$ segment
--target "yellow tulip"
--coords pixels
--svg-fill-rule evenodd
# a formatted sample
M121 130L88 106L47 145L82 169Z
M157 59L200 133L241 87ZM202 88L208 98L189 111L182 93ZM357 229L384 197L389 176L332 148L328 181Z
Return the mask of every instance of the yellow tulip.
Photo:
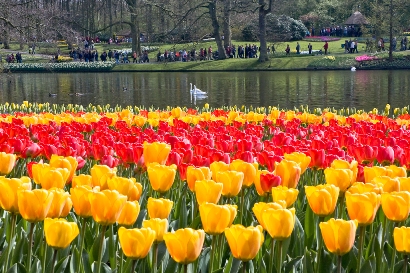
M278 163L277 161L275 164L275 169L274 174L280 176L281 178L281 185L290 188L296 188L298 184L300 178L301 172L301 168L297 162L292 161L284 159L282 161Z
M74 188L78 186L88 186L93 187L93 185L92 176L90 175L81 174L77 176L75 176L73 177L72 182L72 188Z
M356 180L358 172L358 162L354 160L351 162L350 163L347 161L339 159L335 159L331 164L331 167L335 169L350 169L353 173L353 177L352 179L353 183L357 181Z
M367 183L359 182L355 182L347 191L351 193L363 194L364 193L371 192L375 192L376 194L380 194L383 192L383 188L382 185L376 184Z
M350 192L346 192L346 203L347 209L350 219L359 221L359 226L363 226L371 224L374 220L375 216L380 205L380 196L373 192L360 194L351 194Z
M287 209L276 209L270 208L262 211L262 220L265 226L267 231L273 239L280 241L287 239L291 234L293 230L296 218L295 217L295 208Z
M386 176L379 176L377 177L376 177L372 180L369 183L382 186L383 190L383 192L391 192L400 191L400 182L397 178L393 178Z
M64 168L56 168L52 167L48 164L42 164L34 164L32 167L33 180L34 180L36 184L41 184L43 189L50 189L54 187L62 189L65 185L69 177L70 173L68 169Z
M251 260L255 258L258 252L264 241L263 230L262 226L259 225L255 227L245 227L241 225L233 225L229 228L225 229L225 236L227 240L232 254L235 258L245 262Z
M186 228L184 229L180 229L172 233L167 233L163 236L167 249L174 261L178 263L184 264L188 264L194 262L199 256L202 250L203 245L205 237L205 233L204 230L194 230L190 228Z
M63 218L67 216L71 209L73 204L69 193L64 191L65 190L57 188L53 188L49 191L53 193L53 199L49 210L47 214L47 218Z
M216 181L221 183L223 184L222 195L226 196L227 197L231 197L235 196L240 192L242 185L244 177L244 175L242 172L230 171L223 171L219 172L218 172L216 177L217 179Z
M395 226L393 234L395 247L397 251L406 255L410 254L410 227L407 227L403 226L399 228Z
M210 164L210 168L212 175L212 180L216 181L216 177L218 172L224 171L228 171L229 169L229 164L224 163L226 162L218 161L214 161L214 162Z
M136 182L136 178L128 178L115 176L113 177L108 179L107 183L110 190L116 190L121 194L127 196L129 202L130 201L137 201L139 200L142 193L142 186L140 183Z
M138 202L139 201L127 201L124 206L117 221L118 225L123 226L133 226L136 221L140 211L140 206Z
M53 154L51 157L50 161L50 165L51 167L60 168L65 168L69 170L69 176L67 180L69 182L71 182L77 168L78 164L77 160L74 157L70 156L66 157L60 156Z
M171 150L171 146L165 143L157 142L149 143L144 141L143 146L143 152L144 162L147 167L150 163L158 163L163 165L165 164L169 154Z
M410 192L392 192L390 193L383 193L381 196L381 205L384 213L388 219L395 222L399 222L404 221L408 218L410 211Z
M229 166L230 170L235 171L242 172L244 175L243 187L249 187L254 183L256 176L256 172L258 169L258 163L249 163L242 160L237 159L237 160L232 161L230 165Z
M126 196L119 194L115 189L114 191L108 190L104 190L100 192L94 192L90 194L91 211L94 221L104 226L109 225L116 223L122 210L125 205L127 198Z
M337 169L329 167L324 170L325 178L327 184L332 184L336 186L340 189L340 192L344 192L353 184L354 180L353 175L353 171L349 169Z
M148 200L147 206L148 214L151 220L153 218L167 219L171 211L173 205L173 201L166 199L161 198L159 199L155 199L150 197Z
M71 198L76 215L86 218L92 216L91 209L90 199L90 195L93 191L93 189L89 186L84 185L86 186L79 186L70 189Z
M18 190L31 190L31 185L32 187L31 181L29 177L13 178L5 178L4 176L0 176L0 204L1 208L12 213L19 213L18 198Z
M335 219L333 218L326 222L320 222L319 226L320 228L323 239L328 251L336 255L342 256L350 251L354 244L356 231L358 223L357 220L353 220L347 221L340 219Z
M43 221L46 217L51 205L53 198L53 193L44 189L36 189L34 190L22 190L18 191L18 201L19 211L22 217L26 220L30 222L38 222Z
M286 160L293 161L299 164L299 165L301 169L301 174L303 174L309 165L311 161L311 157L306 155L306 154L298 152L294 152L290 154L284 154L284 157Z
M176 174L176 165L166 166L153 163L149 164L147 169L149 180L153 190L163 193L167 192L170 189L174 182Z
M369 167L365 166L364 169L364 173L365 183L372 181L375 177L382 176L391 176L393 172L391 169L388 169L384 167L376 166Z
M205 203L201 205L200 204L199 208L202 225L206 233L213 235L217 235L224 232L225 228L229 227L232 223L230 220L235 218L237 211L236 212L237 206L233 206L234 210L231 211L227 205L217 205L210 203ZM233 218L231 213L234 213Z
M16 160L17 158L15 154L8 154L4 152L0 152L0 175L6 175L10 173L14 167L16 162Z
M118 233L120 244L125 256L131 259L141 259L145 258L148 254L155 239L155 231L149 228L133 229L127 229L123 227L119 227Z
M223 187L223 183L216 183L215 181L211 180L203 180L201 181L196 181L195 186L196 194L196 198L199 205L200 205L206 202L215 204L218 203L219 199L220 199Z
M262 227L266 230L265 225L263 221L262 215L263 211L264 211L271 208L274 209L283 209L287 207L286 202L287 201L278 201L280 202L268 203L263 202L255 203L254 205L252 209L252 210L254 213L257 220Z
M406 167L405 166L401 167L399 167L395 165L390 165L386 167L387 169L393 171L388 175L393 178L404 177L408 176L407 175L406 171Z
M95 187L97 186L100 187L100 190L104 190L108 189L108 183L107 185L108 179L109 179L115 176L116 176L116 168L112 169L105 165L95 165L91 168L90 172L92 179L92 186Z
M400 191L409 191L410 193L410 177L400 177L396 179L400 180L399 181L400 185Z
M339 188L331 184L326 185L310 186L305 186L305 193L310 207L314 213L320 217L324 217L329 215L333 213L336 207L339 195Z
M193 166L188 166L186 173L187 181L189 188L193 193L195 190L195 183L196 181L207 180L211 179L212 174L210 168L206 167L201 167L197 168Z
M284 186L279 186L277 187L273 187L272 190L272 198L273 202L278 202L282 200L286 202L286 206L290 208L297 199L299 191L296 189L292 188L288 188Z
M166 219L153 218L153 219L143 221L142 226L145 228L150 228L155 231L156 235L155 236L155 242L160 242L164 240L163 238L164 234L168 231L168 220Z
M44 221L44 232L47 244L51 247L57 249L63 249L67 248L74 239L78 236L79 232L78 225L74 222L68 222L64 219L56 219L46 218Z

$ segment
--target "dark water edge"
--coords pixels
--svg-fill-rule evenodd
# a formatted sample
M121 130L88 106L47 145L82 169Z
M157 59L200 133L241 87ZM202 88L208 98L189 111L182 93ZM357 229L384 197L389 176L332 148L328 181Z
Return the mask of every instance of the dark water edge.
M331 70L333 71L282 71L216 72L131 72L89 73L16 73L0 74L0 103L10 102L19 103L25 100L42 103L46 102L63 104L105 104L126 106L131 105L160 108L164 108L168 106L184 106L189 107L202 106L208 102L212 107L231 106L278 106L289 109L303 105L307 105L311 108L318 107L322 108L331 107L337 108L352 107L368 111L374 108L383 109L387 103L393 108L407 106L410 101L410 74L408 70L344 71ZM191 97L189 90L191 82L208 93L207 97ZM49 93L56 93L57 96L49 97ZM73 94L81 93L80 97Z

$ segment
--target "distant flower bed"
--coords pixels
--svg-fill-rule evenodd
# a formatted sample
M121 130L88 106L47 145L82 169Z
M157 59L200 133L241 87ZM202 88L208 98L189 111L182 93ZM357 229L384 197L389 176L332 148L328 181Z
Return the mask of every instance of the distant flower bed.
M66 62L70 62L73 61L73 58L65 56L58 56L57 62L60 63Z
M160 48L156 46L141 46L141 51L146 51L151 52L156 51ZM121 49L115 49L121 53L127 54L131 54L132 53L132 49L130 48L125 48Z
M17 63L7 64L2 68L6 71L10 71L14 72L18 71L33 72L46 72L50 71L55 72L65 72L88 71L97 71L95 72L104 71L109 71L113 69L115 65L115 62L92 62L88 63L84 62L64 62L60 63Z
M323 58L330 61L334 61L333 62L335 61L335 57L333 56L327 56Z
M359 62L366 61L371 61L379 58L375 57L377 56L362 55L360 56L355 57L355 60Z
M333 41L337 41L341 39L338 37L321 36L309 36L311 37L306 37L303 39L307 41L318 42L324 42L328 41L329 42Z

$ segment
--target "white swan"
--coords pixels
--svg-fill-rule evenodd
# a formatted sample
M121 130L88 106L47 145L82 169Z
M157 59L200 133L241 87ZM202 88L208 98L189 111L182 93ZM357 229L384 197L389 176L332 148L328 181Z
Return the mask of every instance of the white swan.
M356 68L352 66L351 69L351 71L356 71Z
M194 91L194 89L192 87L192 83L190 83L190 92L193 93Z
M197 88L195 84L194 87L194 94L197 95L205 95L208 93L206 92L205 92Z

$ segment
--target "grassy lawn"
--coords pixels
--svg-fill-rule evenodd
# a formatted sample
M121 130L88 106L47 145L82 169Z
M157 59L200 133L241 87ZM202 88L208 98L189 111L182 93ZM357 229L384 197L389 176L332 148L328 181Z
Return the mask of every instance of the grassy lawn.
M364 54L365 43L359 43L358 48L359 53L353 54L346 54L344 50L340 45L344 43L344 39L329 42L329 56L333 56L337 59L333 61L325 59L325 55L301 55L295 54L297 41L287 42L275 43L276 54L270 54L270 60L263 63L258 62L258 58L250 59L228 59L224 60L179 62L160 63L156 62L156 57L158 50L162 53L166 50L171 51L185 50L190 51L193 47L197 50L211 46L215 52L217 48L215 41L210 41L198 43L150 45L156 49L149 53L150 63L138 64L121 64L116 66L113 71L236 71L259 70L300 70L320 68L333 69L347 69L357 64L354 59L356 56ZM38 62L48 62L52 55L48 59L46 54L52 52L57 52L57 46L53 47L41 47L35 51L43 55L31 55L27 54L28 48L23 48L23 62L33 63ZM131 44L96 44L95 48L101 55L102 51L131 49ZM307 47L310 42L315 50L323 49L324 42L319 42L303 41L299 41L301 51L307 51ZM59 45L61 54L65 55L69 52L67 46ZM285 56L285 49L288 43L291 49L291 56ZM21 46L16 43L11 43L12 50L19 51ZM410 55L410 51L395 52L396 56ZM234 46L249 44L249 42L237 41L233 41ZM0 54L2 54L4 60L7 52L0 50ZM267 44L272 47L272 42ZM259 42L254 44L259 46ZM386 57L386 52L382 57ZM145 43L141 46L147 46Z

